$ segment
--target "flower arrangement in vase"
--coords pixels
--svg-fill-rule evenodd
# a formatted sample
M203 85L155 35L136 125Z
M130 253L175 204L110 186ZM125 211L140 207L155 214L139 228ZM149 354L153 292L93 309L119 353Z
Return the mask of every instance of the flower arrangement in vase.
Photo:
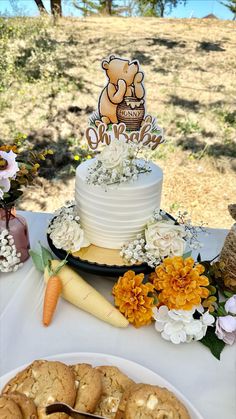
M26 221L22 216L17 214L15 209L16 201L20 198L23 193L24 188L33 183L38 173L40 166L39 162L45 159L47 155L52 154L52 150L47 150L37 153L32 151L30 146L25 143L24 136L16 139L12 144L6 144L0 145L0 272L7 272L16 271L29 256L29 250L30 246L29 241L28 229Z

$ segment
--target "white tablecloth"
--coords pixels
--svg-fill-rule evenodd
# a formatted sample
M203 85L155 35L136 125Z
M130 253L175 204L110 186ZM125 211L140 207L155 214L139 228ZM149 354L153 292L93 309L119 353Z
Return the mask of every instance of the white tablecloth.
M165 341L156 333L153 326L136 329L130 326L126 329L118 329L111 326L74 307L62 299L51 327L45 328L41 325L41 318L43 290L43 283L41 274L34 269L31 260L28 260L20 271L13 274L0 274L0 375L5 373L16 367L35 359L66 352L95 352L111 354L126 358L142 364L162 376L181 391L195 406L206 419L235 419L236 405L236 380L235 347L226 347L221 356L221 361L216 360L202 344L198 343L175 345ZM51 214L33 213L24 213L29 225L31 245L35 249L39 240L46 245L46 227ZM224 230L212 229L209 236L202 235L204 246L201 252L203 258L213 258L220 250L227 232ZM112 301L111 292L112 284L110 280L96 276L85 274L81 272L82 276L105 296Z

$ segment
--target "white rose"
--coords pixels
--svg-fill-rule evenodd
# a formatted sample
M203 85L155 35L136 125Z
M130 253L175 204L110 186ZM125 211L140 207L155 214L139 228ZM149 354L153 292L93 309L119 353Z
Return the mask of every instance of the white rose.
M186 244L184 239L185 235L185 231L183 227L175 224L171 221L162 220L148 225L145 231L146 242L150 250L157 256L163 258L167 256L182 256L184 252Z
M106 169L112 169L117 168L122 165L123 161L129 158L130 153L129 146L125 141L121 139L117 140L118 139L113 139L110 144L103 149L98 157L98 159L103 165Z
M76 221L65 220L61 223L54 224L54 227L50 234L50 238L51 238L53 243L58 249L62 249L68 252L69 251L74 252L78 251L83 247L87 247L90 243L86 240L84 236L84 232Z

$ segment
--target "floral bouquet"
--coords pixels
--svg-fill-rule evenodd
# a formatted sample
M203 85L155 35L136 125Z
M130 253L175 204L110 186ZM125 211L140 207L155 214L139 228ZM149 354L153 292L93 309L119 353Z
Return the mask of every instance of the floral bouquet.
M40 161L45 160L47 155L53 154L52 150L45 150L38 153L32 151L30 146L25 145L24 142L25 136L22 136L14 141L13 144L7 145L0 145L0 208L8 208L14 206L15 202L23 194L22 188L32 183L37 175L40 167Z
M154 272L145 280L144 274L135 275L133 271L127 271L124 276L119 279L112 289L115 300L115 305L136 328L155 322L155 328L162 338L175 344L188 343L195 341L200 341L210 349L214 356L220 359L220 354L226 344L232 345L236 340L236 295L227 292L223 295L228 298L224 301L220 301L220 294L214 279L214 273L218 267L210 262L195 263L192 257L175 256L165 258L162 264L156 267Z
M113 138L110 144L104 147L93 164L89 169L89 174L87 178L88 183L96 185L101 185L108 186L112 184L118 184L126 182L130 180L136 181L140 173L144 173L151 172L147 162L143 160L137 160L138 154L140 150L141 146L134 142L127 143L121 135L119 139Z
M25 144L25 136L21 136L15 140L13 144L0 145L0 271L5 272L16 271L29 256L29 243L27 226L26 222L22 216L16 215L15 206L16 201L23 194L23 189L32 183L38 174L40 166L40 161L45 160L47 155L52 154L52 150L46 150L39 153L32 152L31 147Z

